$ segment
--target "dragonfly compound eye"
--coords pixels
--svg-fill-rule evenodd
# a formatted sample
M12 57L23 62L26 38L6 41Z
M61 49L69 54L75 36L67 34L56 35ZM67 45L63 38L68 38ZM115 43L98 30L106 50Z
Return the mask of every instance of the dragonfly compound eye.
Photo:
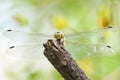
M57 32L54 34L54 38L59 39L60 39L64 38L64 34L61 32Z

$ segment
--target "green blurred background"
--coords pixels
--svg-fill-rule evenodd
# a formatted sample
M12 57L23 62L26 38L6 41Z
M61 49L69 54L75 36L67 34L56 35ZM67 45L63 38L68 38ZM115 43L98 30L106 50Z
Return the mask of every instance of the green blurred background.
M8 29L12 29L29 32L39 33L43 33L47 34L49 33L53 33L56 31L61 31L67 33L75 33L83 31L89 31L99 29L103 29L107 27L108 26L113 26L113 29L114 27L116 31L110 32L105 32L100 42L105 42L110 45L115 49L116 53L115 55L105 56L99 57L101 56L92 57L92 56L80 59L80 58L76 60L80 66L86 73L90 78L92 80L120 80L120 75L119 77L120 69L120 62L119 64L120 57L119 53L120 53L119 49L120 39L120 18L119 20L120 14L120 1L118 0L0 0L0 54L0 80L64 80L51 64L49 62L46 58L39 60L32 60L20 58L13 56L8 56L7 57L6 52L10 45L21 44L11 40L9 40L2 35L3 31L7 30ZM90 42L92 41L87 40Z

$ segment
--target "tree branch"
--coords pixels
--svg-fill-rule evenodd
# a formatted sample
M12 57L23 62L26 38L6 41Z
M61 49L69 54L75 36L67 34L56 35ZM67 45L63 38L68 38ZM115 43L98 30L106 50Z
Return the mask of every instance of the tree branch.
M56 44L55 41L51 40L48 40L48 42L42 45L45 47L44 54L51 63L57 70L62 76L65 80L89 80L89 79L85 73L83 71L77 64L73 59L69 53L70 52L66 51L64 47L62 46L64 45Z

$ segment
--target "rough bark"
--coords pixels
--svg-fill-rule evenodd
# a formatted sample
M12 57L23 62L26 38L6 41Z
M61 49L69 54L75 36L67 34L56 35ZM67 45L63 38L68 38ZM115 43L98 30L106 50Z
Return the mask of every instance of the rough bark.
M59 44L56 44L56 42L52 40L48 40L48 42L42 45L45 47L44 54L51 63L57 70L62 76L65 80L90 80L84 72L77 64L73 59L67 50L65 50L64 46Z

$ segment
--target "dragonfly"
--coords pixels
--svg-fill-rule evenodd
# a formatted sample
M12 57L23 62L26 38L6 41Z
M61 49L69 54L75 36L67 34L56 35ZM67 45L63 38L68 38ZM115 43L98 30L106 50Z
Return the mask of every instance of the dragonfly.
M33 59L33 58L36 59L40 59L44 56L43 54L44 46L43 48L43 43L45 43L47 39L52 39L56 41L58 41L63 44L68 51L75 57L84 57L95 56L99 56L110 55L115 53L115 51L111 46L107 45L104 43L90 43L88 42L91 37L93 38L91 39L97 39L99 40L104 32L112 29L112 27L109 27L105 29L101 29L85 32L80 32L68 34L64 34L61 32L55 32L55 34L51 35L48 34L34 33L25 32L16 30L7 30L3 32L3 35L6 37L15 41L26 43L29 43L26 45L16 46L12 46L8 49L7 54L10 55L15 56L28 58Z

